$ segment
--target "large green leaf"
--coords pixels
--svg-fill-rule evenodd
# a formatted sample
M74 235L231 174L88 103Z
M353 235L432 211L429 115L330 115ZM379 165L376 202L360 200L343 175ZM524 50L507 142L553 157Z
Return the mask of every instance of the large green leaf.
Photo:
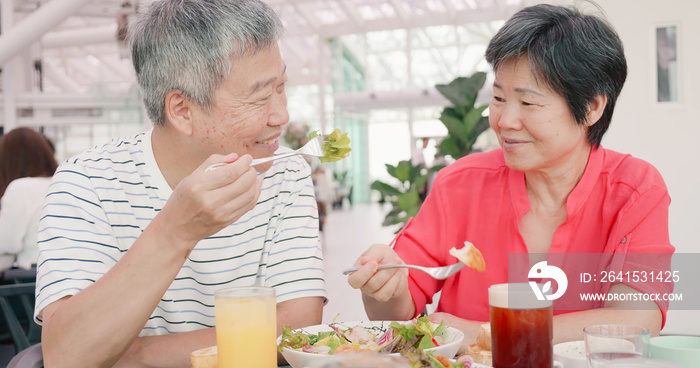
M422 203L418 202L410 209L406 211L406 220L411 217L415 217L419 211Z
M415 181L422 176L423 176L427 175L424 173L425 169L424 165L422 163L414 166L412 164L410 173L409 182L411 187L415 187Z
M446 85L442 84L437 84L436 89L455 106L457 110L471 109L473 105L479 90L483 87L486 79L486 73L478 72L469 77L458 77Z
M420 202L419 193L417 189L413 188L404 193L398 195L397 201L399 207L404 211L408 212L416 207Z
M383 182L376 180L371 185L371 189L379 191L381 193L386 196L396 196L401 194L402 192L395 188L395 187Z
M444 156L449 155L456 159L462 157L461 149L458 144L455 140L455 137L450 136L442 140L438 147L438 156Z
M450 116L442 115L439 120L444 124L447 129L449 134L454 137L466 137L469 132L465 128L464 122L460 116L459 118Z
M472 109L465 115L463 119L463 123L464 129L466 133L463 137L464 137L464 141L468 140L472 135L472 131L476 126L483 118L482 114L485 109L488 108L488 105L484 105L477 108Z
M395 177L403 183L410 181L411 177L411 173L413 166L411 161L404 160L399 162L400 163L396 166Z
M385 165L387 169L388 174L392 176L393 177L397 178L396 168L397 167L389 164L385 164Z
M489 120L488 117L482 117L480 120L471 132L470 137L472 139L475 141L483 132L490 128Z
M419 176L418 176L414 179L412 187L419 189L423 187L426 184L428 177L427 175L421 175Z
M462 81L465 77L459 77L448 84L438 84L435 86L437 90L455 106L457 107L466 105L468 100L461 91L460 86Z
M446 116L450 116L456 118L460 120L462 119L463 113L461 112L459 112L452 107L445 107L442 112L441 115Z
M486 79L486 73L482 72L476 72L469 78L471 82L465 85L466 93L468 97L467 109L473 109L476 99L478 95L478 91L484 86Z
M400 221L399 216L402 211L397 207L393 207L390 211L385 217L384 221L382 225L385 226L390 226L395 224L400 223Z

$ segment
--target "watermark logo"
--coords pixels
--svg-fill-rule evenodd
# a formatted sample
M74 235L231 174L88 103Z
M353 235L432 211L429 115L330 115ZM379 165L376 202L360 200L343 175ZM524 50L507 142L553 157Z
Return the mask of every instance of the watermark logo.
M529 270L528 279L538 278L539 279L553 279L557 284L557 289L555 293L550 295L544 295L552 289L550 280L542 285L542 290L538 283L534 281L528 281L538 300L542 301L547 300L555 300L561 297L565 292L568 286L568 279L565 273L558 267L548 265L546 261L538 262Z

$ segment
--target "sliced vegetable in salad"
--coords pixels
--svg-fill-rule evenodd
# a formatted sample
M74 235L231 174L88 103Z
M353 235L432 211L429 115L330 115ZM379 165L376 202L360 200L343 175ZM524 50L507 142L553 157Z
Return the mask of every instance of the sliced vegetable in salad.
M469 362L465 363L451 362L447 357L439 355L435 355L431 352L422 350L417 348L410 348L406 351L400 354L409 360L409 368L471 368L471 363Z
M349 146L350 140L346 133L341 133L340 129L336 129L331 133L323 136L327 138L323 145L324 156L319 158L321 162L333 162L348 157L351 150ZM309 134L309 138L312 139L322 134L317 131L313 131Z
M287 326L283 326L283 333L278 348L280 352L286 347L300 351L319 354L332 354L350 352L358 352L399 353L407 351L412 348L427 349L443 345L445 343L444 336L448 328L441 322L437 327L426 317L421 317L406 324L394 321L390 323L389 328L383 329L369 329L362 326L344 327L339 324L333 323L328 326L333 330L310 334L306 333L301 330L293 331Z

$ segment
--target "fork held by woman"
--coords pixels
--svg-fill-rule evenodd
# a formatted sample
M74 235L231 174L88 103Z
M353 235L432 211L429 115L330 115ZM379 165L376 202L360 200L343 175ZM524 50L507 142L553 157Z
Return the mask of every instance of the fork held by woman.
M424 272L428 274L433 278L442 280L447 278L453 275L462 269L466 265L462 262L458 262L451 265L440 267L426 267L414 265L404 264L393 264L381 265L376 268L379 270L383 269L400 268L409 268L418 270ZM343 271L343 275L349 275L361 269L361 267L353 267L347 269Z

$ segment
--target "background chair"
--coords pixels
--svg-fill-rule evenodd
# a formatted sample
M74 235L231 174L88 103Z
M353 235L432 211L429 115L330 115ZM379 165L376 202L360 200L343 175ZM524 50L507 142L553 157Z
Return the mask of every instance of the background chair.
M35 294L36 268L27 270L21 269L12 269L3 271L0 275L0 312L3 317L3 322L8 326L9 332L14 348L14 354L7 367L18 368L38 368L43 367L43 355L40 341L41 335L41 327L34 322L33 317Z
M8 364L7 368L43 368L43 355L41 342L37 344L33 345L17 354Z
M0 276L1 284L23 283L26 282L36 282L36 268L26 269L12 268L14 269L8 269L0 272Z
M0 285L0 310L10 333L11 338L15 348L15 354L26 349L31 345L40 342L41 336L41 327L34 322L33 317L34 304L35 282L29 282L27 283L21 283Z

